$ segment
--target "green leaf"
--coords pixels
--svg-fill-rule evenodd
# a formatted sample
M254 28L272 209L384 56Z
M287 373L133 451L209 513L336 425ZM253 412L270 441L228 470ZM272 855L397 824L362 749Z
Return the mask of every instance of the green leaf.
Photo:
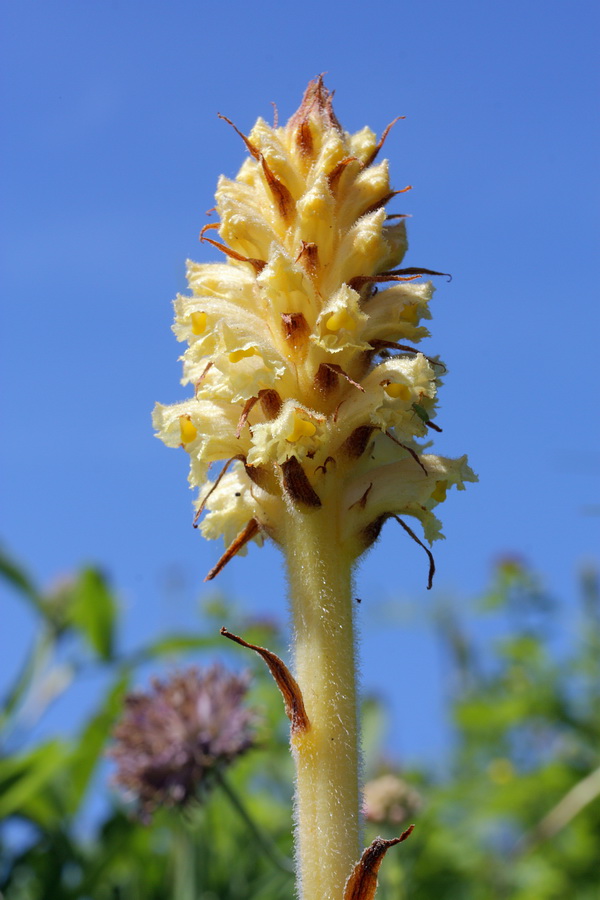
M120 675L108 692L102 706L95 716L88 722L80 736L71 758L68 775L69 779L67 810L72 815L76 814L84 798L90 781L105 747L113 725L122 709L123 699L130 684L130 672L126 671Z
M72 591L69 614L72 623L79 628L94 652L104 661L109 661L113 658L115 621L117 609L116 603L103 575L97 569L87 568L80 573Z
M38 612L43 612L42 605L42 600L33 583L22 568L15 563L1 548L0 551L0 576L10 583L16 590L29 600Z
M151 643L142 648L126 660L129 665L138 665L147 661L165 656L170 656L202 649L213 648L226 649L223 647L224 641L220 635L207 637L203 636L194 636L179 634L172 634Z
M0 820L16 813L25 813L24 806L50 783L64 763L68 753L66 745L62 741L54 740L41 745L26 755L17 757L13 756L0 760Z

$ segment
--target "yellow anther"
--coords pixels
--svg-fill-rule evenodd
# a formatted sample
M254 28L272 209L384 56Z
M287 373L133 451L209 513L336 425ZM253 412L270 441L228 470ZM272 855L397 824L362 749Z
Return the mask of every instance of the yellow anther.
M437 481L434 491L431 494L431 498L437 502L441 502L445 501L447 492L448 483L445 479L441 481Z
M287 441L291 442L295 442L304 437L312 437L316 432L316 426L310 421L295 415L293 429L287 437Z
M197 436L197 430L189 416L183 415L179 417L179 421L181 440L182 444L187 444L193 441Z
M391 382L384 386L385 391L392 399L400 399L405 402L409 401L411 397L411 392L409 387L404 384L395 382Z
M195 335L202 335L206 329L207 312L197 311L191 313L191 319L192 333Z
M401 312L401 319L409 324L416 325L419 319L418 308L418 304L412 303L404 306Z
M351 331L356 329L357 323L348 312L347 310L342 309L334 313L326 320L326 328L331 331L338 331L343 328Z
M255 347L251 347L247 349L241 349L232 351L229 355L230 362L235 363L239 361L244 358L250 357L258 353Z
M491 761L488 767L488 774L493 783L500 785L505 785L514 779L515 775L515 771L513 765L509 759L505 758L498 758Z

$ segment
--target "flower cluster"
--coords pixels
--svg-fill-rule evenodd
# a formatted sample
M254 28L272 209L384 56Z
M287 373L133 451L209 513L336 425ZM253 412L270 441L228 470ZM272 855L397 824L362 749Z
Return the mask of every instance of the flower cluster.
M232 556L251 538L260 543L265 534L282 541L281 523L290 504L307 511L321 507L335 493L342 518L341 540L349 556L355 558L374 540L387 517L407 514L421 521L428 542L442 536L433 509L445 499L447 489L476 479L463 457L454 461L426 452L435 414L436 390L444 364L417 351L415 345L428 334L429 304L434 288L420 276L443 274L420 268L398 269L407 248L404 216L387 214L387 203L400 192L391 189L387 161L377 161L389 127L379 141L368 127L352 135L343 131L332 109L331 96L320 78L309 85L301 105L285 127L270 127L260 118L248 136L241 135L249 154L236 179L220 178L216 196L220 222L206 226L200 236L226 254L226 263L188 264L189 295L176 298L174 334L188 346L183 355L184 382L194 386L191 399L171 406L157 405L153 418L160 437L168 446L183 447L190 457L190 484L198 489L197 514L207 511L200 528L208 538L223 536ZM220 462L223 467L215 481L207 480L209 466Z
M384 823L401 824L414 815L422 807L422 800L419 794L403 778L390 773L378 777L366 783L364 789L364 811L367 821L374 823Z
M256 719L255 714L242 703L248 687L248 677L229 674L219 664L203 671L192 668L172 676L166 681L155 680L149 692L128 694L124 715L114 731L115 743L109 754L118 762L115 782L137 802L142 818L147 820L157 807L184 805L198 794L199 788L209 786L217 770L230 764L254 744L253 725Z

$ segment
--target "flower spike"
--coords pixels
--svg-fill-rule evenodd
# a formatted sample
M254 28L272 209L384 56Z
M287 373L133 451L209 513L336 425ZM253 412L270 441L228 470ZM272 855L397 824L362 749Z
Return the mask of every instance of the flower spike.
M430 588L436 565L428 545L443 537L437 511L450 489L477 480L465 456L453 459L433 454L430 441L441 430L436 421L438 387L446 369L437 357L422 354L419 343L427 337L434 286L425 278L451 275L421 266L403 266L407 251L406 214L388 208L411 187L395 188L381 152L394 121L379 138L367 127L353 134L344 131L333 110L333 95L320 76L309 83L297 112L283 125L259 119L247 135L221 115L243 141L247 155L235 179L220 177L216 193L217 220L203 227L199 238L224 255L221 262L188 265L189 292L176 298L174 333L183 346L183 383L192 385L193 396L172 406L156 405L153 424L164 443L188 455L190 486L197 492L195 521L205 538L223 538L226 549L206 579L213 579L234 556L244 554L249 544L273 540L285 556L294 633L294 677L309 727L292 742L296 768L298 895L305 900L372 900L377 871L386 848L408 836L373 844L355 866L360 851L358 727L352 572L357 561L392 517L428 553ZM278 663L276 669L288 688L291 683ZM269 652L253 646L271 665Z

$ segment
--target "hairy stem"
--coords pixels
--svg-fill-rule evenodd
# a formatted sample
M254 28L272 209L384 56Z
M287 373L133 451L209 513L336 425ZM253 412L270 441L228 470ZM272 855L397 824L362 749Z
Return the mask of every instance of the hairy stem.
M288 511L285 546L293 622L296 677L302 693L310 725L309 730L292 737L296 766L296 833L299 886L302 900L342 900L344 884L360 854L359 835L358 737L354 621L351 560L344 558L339 537L339 512L334 494L320 509Z

